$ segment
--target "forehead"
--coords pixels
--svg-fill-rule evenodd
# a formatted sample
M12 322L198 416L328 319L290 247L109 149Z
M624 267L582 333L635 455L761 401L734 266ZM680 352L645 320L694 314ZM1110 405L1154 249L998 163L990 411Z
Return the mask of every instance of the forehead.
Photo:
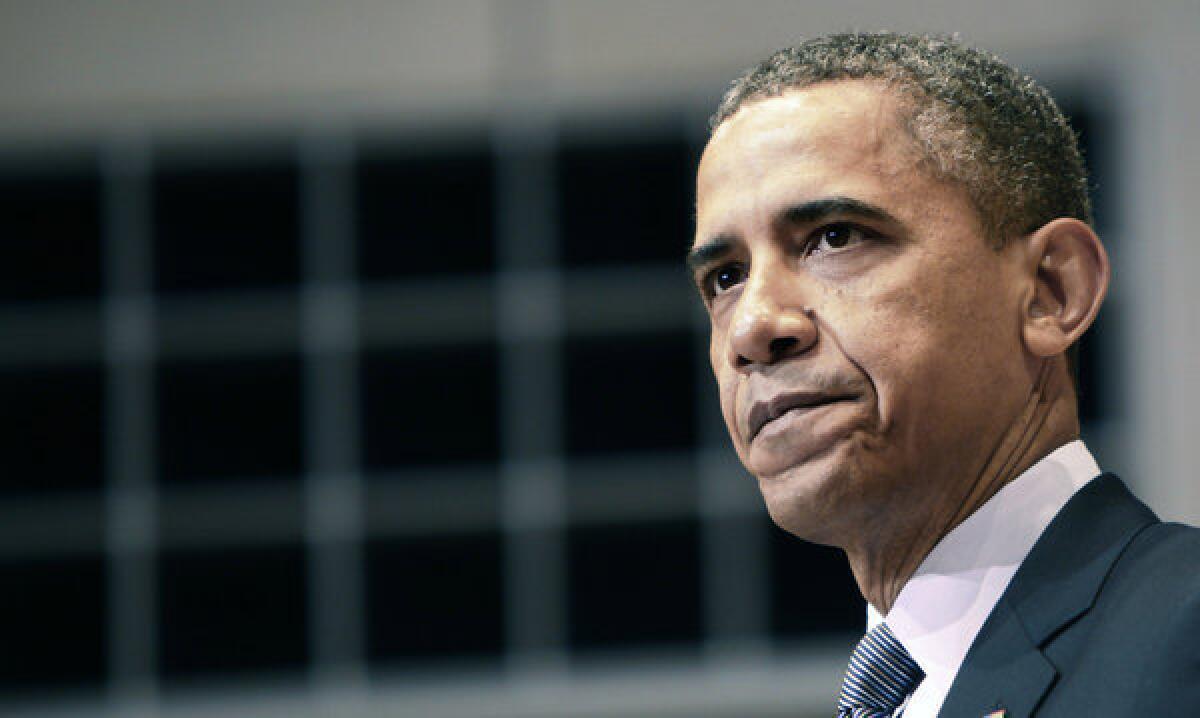
M698 225L702 225L713 217L731 217L734 211L766 211L771 207L836 194L881 202L898 190L910 191L921 181L916 143L898 120L902 106L894 94L877 83L862 81L843 81L813 86L746 104L717 128L705 149L697 175Z
M799 89L788 90L779 95L748 102L716 128L705 150L704 159L722 158L731 151L744 153L762 151L809 152L821 149L845 152L867 152L882 149L882 144L903 139L898 121L900 104L895 95L879 83L859 80L822 83Z

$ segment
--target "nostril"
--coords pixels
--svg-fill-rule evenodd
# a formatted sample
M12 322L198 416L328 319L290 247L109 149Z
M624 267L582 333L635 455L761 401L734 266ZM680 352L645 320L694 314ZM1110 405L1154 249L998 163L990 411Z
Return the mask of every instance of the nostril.
M792 337L778 337L768 342L765 348L765 352L756 351L749 356L742 354L735 355L734 363L736 369L743 369L757 363L769 364L779 361L794 353L800 345L799 339Z
M780 337L770 341L768 348L770 353L773 358L777 358L791 350L798 344L798 339L791 337Z

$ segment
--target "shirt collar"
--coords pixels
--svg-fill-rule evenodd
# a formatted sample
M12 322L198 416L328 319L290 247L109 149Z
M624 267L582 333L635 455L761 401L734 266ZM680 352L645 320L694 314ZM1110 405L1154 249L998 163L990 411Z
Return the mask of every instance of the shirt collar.
M1000 490L959 525L942 538L903 587L886 619L868 604L868 628L884 620L927 675L918 691L935 697L940 705L975 637L1029 551L1055 515L1079 489L1100 473L1097 463L1082 441L1075 440L1050 453Z

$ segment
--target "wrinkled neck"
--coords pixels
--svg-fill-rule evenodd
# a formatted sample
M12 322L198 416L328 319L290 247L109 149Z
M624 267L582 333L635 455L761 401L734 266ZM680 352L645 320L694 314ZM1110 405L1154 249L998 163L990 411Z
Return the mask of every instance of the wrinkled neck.
M1042 363L1023 407L999 438L972 481L962 483L963 490L959 496L948 496L939 509L927 515L920 515L888 532L876 534L871 540L846 552L862 595L884 616L888 613L903 587L942 538L960 524L1006 485L1046 455L1079 435L1074 392L1064 367L1050 359Z

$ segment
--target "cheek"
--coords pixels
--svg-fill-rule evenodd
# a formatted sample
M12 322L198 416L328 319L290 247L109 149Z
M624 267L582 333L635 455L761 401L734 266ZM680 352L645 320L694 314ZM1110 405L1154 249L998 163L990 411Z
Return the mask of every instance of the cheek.
M947 305L938 288L925 287L917 291L913 282L876 283L852 295L839 296L827 309L828 324L827 329L845 357L865 375L877 391L881 414L885 419L899 408L896 404L912 402L908 395L919 396L951 368L946 361L953 363L955 337L948 330L958 322L941 309Z
M848 358L860 367L876 388L882 420L888 425L902 416L918 417L917 425L926 423L934 416L949 416L995 392L991 386L1011 378L1010 359L1018 354L1015 343L1019 340L1016 324L1006 321L1004 302L986 280L982 282L949 281L901 282L877 285L860 296L860 300L845 303L843 349ZM972 276L966 273L942 276Z

